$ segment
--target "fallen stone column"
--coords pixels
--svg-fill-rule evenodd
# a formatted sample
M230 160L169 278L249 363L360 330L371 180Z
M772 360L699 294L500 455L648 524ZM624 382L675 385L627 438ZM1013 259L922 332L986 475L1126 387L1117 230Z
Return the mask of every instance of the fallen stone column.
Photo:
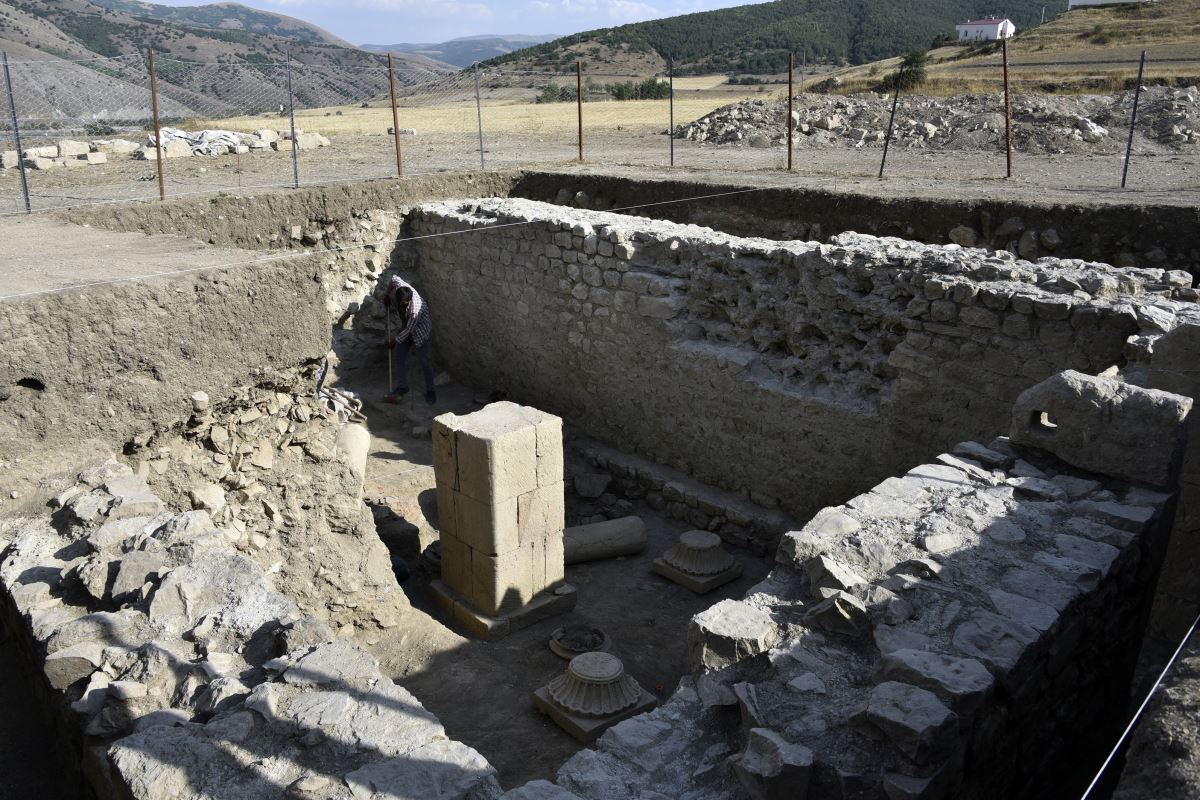
M565 563L568 565L641 553L645 548L647 540L644 522L637 516L628 516L611 520L568 528L564 530L564 541Z

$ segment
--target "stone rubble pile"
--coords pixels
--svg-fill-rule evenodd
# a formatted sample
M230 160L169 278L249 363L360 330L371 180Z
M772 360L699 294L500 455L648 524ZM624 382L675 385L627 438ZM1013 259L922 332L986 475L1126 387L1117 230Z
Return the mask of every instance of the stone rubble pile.
M1152 593L1161 525L1169 525L1170 493L1085 471L1031 446L1020 425L1047 397L1030 395L1013 410L1015 439L1000 438L988 446L968 442L835 508L824 508L807 526L782 538L774 572L741 601L727 600L694 617L688 637L692 673L661 708L620 724L562 766L555 787L526 796L599 800L661 796L706 800L746 794L756 798L1058 798L1061 785L1071 785L1119 735L1147 604ZM1142 431L1155 454L1135 468L1140 481L1166 474L1191 403L1188 398L1124 386L1116 380L1078 376L1052 407L1065 427L1090 409L1113 416L1119 430ZM1090 456L1125 469L1118 453L1101 451ZM1072 427L1081 436L1092 422L1088 416Z
M155 161L158 157L152 133L143 144L123 138L82 141L64 139L56 143L29 147L19 154L14 150L0 152L0 169L16 169L23 160L26 167L37 170L80 167L108 163L109 156L126 156L133 159ZM269 149L291 151L291 130L261 129L252 134L220 130L204 130L193 133L169 127L162 129L164 158L242 154ZM296 130L296 144L301 151L331 146L330 140L321 134Z
M61 695L67 725L94 793L100 798L279 797L350 800L403 797L487 800L501 794L491 766L474 750L448 738L439 722L413 696L381 674L374 657L338 636L326 622L304 612L278 588L284 577L277 564L265 569L235 547L245 533L217 522L206 508L175 513L133 469L112 460L80 473L78 482L57 497L53 517L7 519L1 532L4 623L23 633L12 638ZM328 543L293 541L292 548L326 547ZM233 458L242 449L222 447L215 453ZM219 423L212 422L204 438L212 444Z
M1110 96L1061 97L1040 95L1018 95L1013 99L1014 149L1028 153L1117 152L1123 147L1131 113L1132 93ZM901 98L891 145L906 148L973 151L1003 149L1005 130L1003 95L966 95L947 98L912 96ZM794 142L803 147L883 147L893 98L869 93L846 96L807 94L797 97L793 111ZM693 122L677 126L674 137L718 145L781 146L786 143L786 102L751 99L720 108ZM1176 89L1152 86L1144 91L1139 106L1138 130L1144 142L1176 150L1200 145L1200 88Z
M366 641L378 640L381 630L396 627L411 608L391 573L389 554L375 532L372 515L361 500L361 479L338 446L339 421L315 396L311 377L281 374L254 387L243 387L217 404L201 392L192 396L192 414L183 424L160 431L129 448L140 473L169 505L203 512L225 531L229 547L273 573L276 584L306 613L317 615L343 636L362 634Z

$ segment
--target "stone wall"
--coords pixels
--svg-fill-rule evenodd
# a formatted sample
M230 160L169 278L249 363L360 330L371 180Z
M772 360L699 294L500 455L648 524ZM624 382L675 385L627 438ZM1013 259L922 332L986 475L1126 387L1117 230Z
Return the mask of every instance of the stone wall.
M440 723L412 695L381 674L375 659L277 591L275 570L264 570L235 546L243 538L237 529L217 525L205 509L182 512L171 509L128 467L111 460L85 471L61 495L54 514L0 521L0 608L12 642L44 677L36 687L59 714L64 748L74 749L89 791L102 800L201 797L371 798L428 797L486 800L501 794L491 766L474 750L448 738Z
M730 796L739 784L753 797L826 798L1053 798L1079 796L1121 733L1128 716L1133 671L1173 508L1173 495L1075 467L1042 450L999 438L987 446L970 442L817 516L781 541L775 571L740 601L725 601L693 618L688 641L694 672L661 708L618 725L565 764L544 797L617 800L656 794L699 799ZM1146 447L1169 453L1181 436L1190 399L1131 390L1132 403L1101 382L1087 384L1078 397L1118 418L1143 400L1161 401L1162 436L1148 436ZM1134 426L1145 416L1131 413L1123 419Z
M969 230L979 245L1036 258L1040 255L1091 260L1128 266L1183 269L1200 274L1200 224L1194 204L1160 205L1105 203L1058 204L980 199L886 196L867 190L829 190L721 183L676 178L664 180L641 174L635 179L607 175L530 171L522 174L511 191L513 196L603 211L615 208L628 209L625 213L709 227L735 235L824 241L829 237L850 231L908 239L932 244L965 243ZM679 199L692 197L703 199L679 203Z
M988 438L1006 429L1010 404L1023 389L1064 367L1092 372L1146 357L1154 338L1200 310L1177 297L1191 285L1189 274L1159 270L1123 270L1075 261L1027 263L1009 255L846 234L825 245L734 238L705 229L515 200L422 205L411 217L416 250L422 286L433 304L437 346L447 369L475 386L500 389L569 419L589 435L724 488L801 515L854 495L890 474L901 472L965 437ZM470 235L438 236L474 228Z

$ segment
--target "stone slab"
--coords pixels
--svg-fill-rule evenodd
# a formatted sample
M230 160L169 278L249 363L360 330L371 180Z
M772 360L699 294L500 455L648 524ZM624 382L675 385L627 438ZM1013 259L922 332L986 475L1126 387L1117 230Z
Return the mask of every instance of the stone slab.
M535 708L548 716L560 727L582 743L589 744L610 728L617 724L654 708L656 704L656 698L643 688L638 702L630 708L611 716L600 718L586 717L573 714L558 707L550 700L546 687L541 687L534 692L533 696Z
M490 641L502 639L514 632L551 617L573 611L577 600L577 591L572 585L563 583L557 588L540 594L526 605L509 613L491 617L476 609L464 598L440 580L434 580L429 584L436 602L454 622L471 635Z
M739 561L723 572L707 576L698 576L689 574L674 567L660 557L653 561L652 568L654 572L698 594L704 594L738 578L743 573L743 564Z

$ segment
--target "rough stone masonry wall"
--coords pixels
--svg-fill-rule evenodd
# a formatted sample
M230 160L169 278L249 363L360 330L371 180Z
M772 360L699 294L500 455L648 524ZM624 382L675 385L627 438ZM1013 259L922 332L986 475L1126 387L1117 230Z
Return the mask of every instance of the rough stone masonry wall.
M82 757L81 797L91 793L102 800L165 800L184 797L373 800L402 796L449 800L489 800L501 794L492 768L478 752L448 738L440 723L412 695L382 674L374 658L301 609L275 587L275 570L264 570L234 546L244 537L235 528L218 526L206 510L173 511L131 469L112 460L86 471L61 495L56 513L0 520L0 621L14 633L6 646L18 647L46 678L36 685L46 696L47 708L60 711L61 742Z
M563 800L616 800L661 796L702 800L739 796L824 800L1047 798L1078 796L1121 731L1157 559L1171 512L1171 496L1080 471L1040 451L1018 448L1001 438L988 447L968 442L835 508L823 509L806 527L783 538L774 572L740 601L726 600L694 618L688 637L694 672L662 707L620 724L562 766L555 786L527 796Z
M989 438L1006 428L1010 404L1023 389L1064 367L1092 372L1147 356L1155 336L1200 313L1195 304L1172 299L1192 283L1189 274L1162 270L1124 270L1076 261L1023 262L1009 255L846 234L825 245L736 238L701 228L570 209L520 199L422 205L411 217L413 234L428 235L475 229L470 235L437 236L416 241L422 287L433 303L437 346L448 369L474 386L502 389L564 417L601 440L680 470L706 482L804 515L855 494L889 474L901 472L965 436Z

